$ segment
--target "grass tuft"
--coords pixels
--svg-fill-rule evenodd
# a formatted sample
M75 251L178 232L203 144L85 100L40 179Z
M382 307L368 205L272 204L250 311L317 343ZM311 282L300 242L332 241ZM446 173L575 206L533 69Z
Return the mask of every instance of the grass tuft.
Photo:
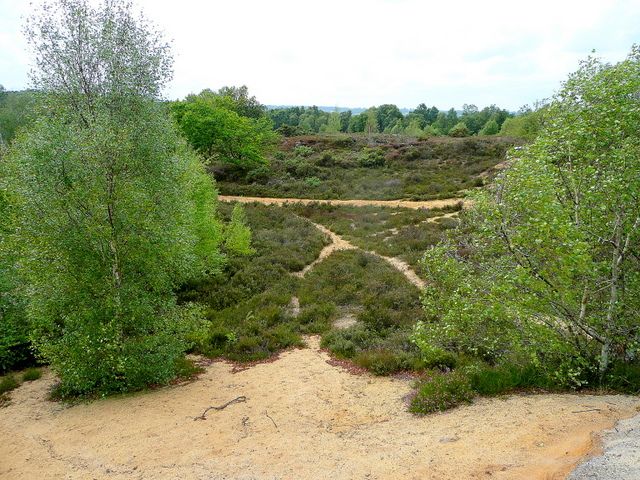
M37 380L41 378L42 374L41 370L37 368L29 368L23 373L22 377L23 381L33 381Z

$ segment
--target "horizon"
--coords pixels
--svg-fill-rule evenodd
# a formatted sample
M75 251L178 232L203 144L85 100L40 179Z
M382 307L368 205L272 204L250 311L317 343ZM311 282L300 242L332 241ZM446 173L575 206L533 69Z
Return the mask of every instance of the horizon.
M474 104L480 108L494 104L510 111L517 111L521 106L551 97L560 87L563 80L593 51L607 62L621 62L640 37L640 27L635 20L640 16L640 3L631 0L554 2L545 0L540 4L518 6L518 12L507 0L496 0L482 5L469 1L448 5L429 6L418 0L358 0L347 3L329 0L320 6L310 1L311 14L302 11L299 0L277 0L267 5L253 0L239 0L232 4L203 4L195 0L184 0L179 6L160 4L151 0L138 0L133 3L171 41L174 58L174 78L164 91L166 99L177 99L202 90L244 85L263 105L311 106L359 105L345 108L355 109L388 103L411 110L421 103L444 110L462 108L463 103ZM0 82L8 91L28 88L29 54L21 31L30 3L0 0L3 15L0 19Z

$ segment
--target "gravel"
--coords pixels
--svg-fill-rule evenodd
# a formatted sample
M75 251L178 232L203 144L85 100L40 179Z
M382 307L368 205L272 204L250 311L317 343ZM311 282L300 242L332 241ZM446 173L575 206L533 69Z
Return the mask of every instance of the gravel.
M592 458L581 464L570 474L567 480L592 480L596 479L635 480L640 479L640 414L629 419L618 422L615 428L606 432L603 436L603 454Z

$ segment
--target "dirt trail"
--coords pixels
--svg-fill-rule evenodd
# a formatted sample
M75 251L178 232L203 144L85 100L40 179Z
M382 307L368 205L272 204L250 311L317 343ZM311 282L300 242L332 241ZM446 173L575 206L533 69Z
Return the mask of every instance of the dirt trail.
M329 237L331 243L323 248L318 257L312 263L307 265L302 271L292 274L302 278L319 263L338 250L357 249L363 250L358 247L345 240L340 236L322 225L305 219ZM373 251L362 250L368 253L384 260L399 271L413 284L419 288L423 288L427 283L418 276L407 263L400 259L381 255Z
M316 203L321 204L357 206L373 206L399 208L422 209L433 209L449 207L462 203L464 205L468 205L470 201L460 198L453 198L436 200L420 201L396 200L322 200L291 198L253 197L220 195L218 200L227 202L258 203L269 205L304 204L304 205Z
M13 403L0 410L0 479L197 479L233 480L298 479L430 479L445 480L484 479L562 479L582 456L593 448L593 433L610 427L620 418L632 415L640 403L637 398L618 396L538 395L487 399L445 413L418 418L408 413L402 397L411 391L410 381L354 375L327 363L329 356L318 348L318 338L310 338L310 348L285 352L278 360L232 374L232 366L223 362L212 363L196 382L141 394L107 399L70 407L46 401L47 392L54 380L50 373L11 392ZM239 396L246 396L246 402L232 404L220 411L209 411L205 420L194 420L207 406L220 406Z
M323 248L317 258L311 263L305 266L303 270L299 272L295 272L293 275L302 278L319 263L336 251L341 250L354 249L358 248L332 231L322 225L312 222L305 218L319 230L329 237L331 243Z

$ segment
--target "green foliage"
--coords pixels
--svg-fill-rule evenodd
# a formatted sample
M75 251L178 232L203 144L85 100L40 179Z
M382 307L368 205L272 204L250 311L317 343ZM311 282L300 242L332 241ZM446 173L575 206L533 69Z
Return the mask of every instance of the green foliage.
M350 359L377 374L387 374L403 370L412 370L422 368L417 348L409 341L412 326L420 312L415 297L417 290L399 272L382 260L365 253L355 251L335 252L306 275L298 290L302 312L314 305L333 305L326 313L327 321L349 312L357 318L357 325L343 330L332 330L325 333L321 344L338 357Z
M448 135L452 137L466 137L470 135L470 131L465 123L461 122L459 122L453 126L448 132Z
M528 359L524 364L535 366L542 378L553 380L557 386L577 387L606 381L610 364L625 364L637 357L640 334L635 313L640 306L640 263L634 251L639 239L640 211L637 200L640 190L638 170L640 106L636 93L640 90L640 52L635 46L627 60L611 66L590 57L568 81L547 108L545 127L531 145L518 152L518 157L490 192L476 196L474 210L464 217L458 236L426 253L424 263L431 282L424 292L423 303L430 319L417 325L416 340L423 353L435 347L472 354L496 363L520 363L513 359Z
M469 377L472 389L481 395L489 396L509 393L516 390L521 389L541 388L547 390L555 389L558 387L553 378L545 375L542 370L531 364L523 366L516 364L506 364L492 367L485 365L477 365L468 367L466 372Z
M605 383L608 387L616 391L636 395L640 394L640 365L637 361L632 363L628 362L617 362L612 365L606 376Z
M327 329L327 305L318 305L314 308L303 310L298 318L292 318L289 305L294 292L296 280L290 273L300 270L315 259L324 245L323 235L313 225L283 209L258 205L245 205L246 221L252 232L252 256L232 257L218 274L184 286L180 294L181 302L197 301L207 306L207 325L194 339L194 350L213 357L221 356L238 361L250 361L264 359L285 348L301 345L300 331L317 332ZM232 217L237 208L224 204L219 207L225 217Z
M425 250L443 239L443 233L452 225L446 225L441 222L427 221L431 218L459 208L455 207L444 210L422 210L391 208L368 206L345 206L312 204L303 206L299 205L290 207L301 215L327 227L358 247L390 257L397 257L409 263L419 272L421 259ZM457 224L456 219L450 219L453 223Z
M197 95L190 95L183 101L173 103L170 108L178 126L193 147L199 152L214 161L232 165L243 170L249 170L267 162L264 155L268 152L277 137L273 132L270 120L265 115L254 118L241 115L249 109L251 114L252 109L243 104L238 105L232 96L214 94L208 89Z
M384 166L385 160L384 152L378 148L371 148L365 147L362 151L359 157L359 163L362 167L369 168L374 168Z
M219 270L221 260L218 248L221 237L220 225L215 216L215 189L197 156L183 143L156 100L164 80L170 75L171 58L167 56L167 46L145 22L136 21L127 3L110 1L95 9L81 0L48 4L29 22L30 40L36 52L36 84L41 87L50 115L37 121L14 141L6 165L2 187L10 199L15 216L6 247L17 255L18 277L28 285L26 313L35 345L61 379L60 394L66 396L134 390L170 381L176 375L176 361L188 346L186 335L200 323L199 310L189 305L177 305L174 290L181 282ZM82 77L83 70L96 73L90 78ZM87 47L79 57L77 43Z
M42 371L40 369L36 368L29 368L23 373L22 378L23 381L34 381L40 379L42 375Z
M465 375L456 371L451 373L433 373L431 377L421 383L418 387L418 391L411 401L410 411L417 414L424 414L447 410L465 403L470 403L474 396L475 396L468 379Z
M512 137L523 138L528 140L532 140L536 137L543 127L546 108L542 105L537 105L532 109L526 106L521 109L516 116L507 118L500 129L500 135Z
M36 92L28 90L24 91L6 92L0 90L0 144L11 142L20 128L24 127L31 123L36 117L36 104L37 96Z
M293 150L294 154L297 156L303 157L307 157L314 153L314 149L310 147L305 145L297 145Z
M10 391L15 389L19 386L19 382L17 380L14 375L5 375L0 381L0 396Z
M376 146L372 147L362 135L328 136L285 138L277 153L271 158L269 167L257 176L240 176L229 170L219 169L213 170L222 194L250 196L351 199L394 199L403 198L416 200L451 197L464 194L464 189L474 189L481 180L478 175L483 172L491 171L491 167L504 160L507 149L520 142L498 137L473 137L458 139L447 137L435 137L409 143L403 138L394 136L376 137ZM305 180L309 177L317 177L323 183L311 190ZM303 146L313 150L305 158L295 154L296 148ZM379 164L385 167L365 167L360 163L361 159L367 163ZM379 152L369 158L369 151Z
M251 246L251 230L247 225L247 221L244 209L241 204L236 204L233 209L230 222L225 226L224 241L224 246L226 251L235 255L250 255L256 252Z
M496 135L500 131L500 127L499 127L497 122L493 119L490 119L478 133L481 135L486 135L484 136L492 135Z
M305 183L306 181L307 185L313 188L318 187L322 184L322 182L318 177L314 176L310 177L305 178Z
M465 104L463 107L463 112L460 118L461 122L465 124L472 135L478 134L483 135L492 135L497 134L505 120L512 116L505 110L501 109L495 105L488 106L480 110L474 105Z

